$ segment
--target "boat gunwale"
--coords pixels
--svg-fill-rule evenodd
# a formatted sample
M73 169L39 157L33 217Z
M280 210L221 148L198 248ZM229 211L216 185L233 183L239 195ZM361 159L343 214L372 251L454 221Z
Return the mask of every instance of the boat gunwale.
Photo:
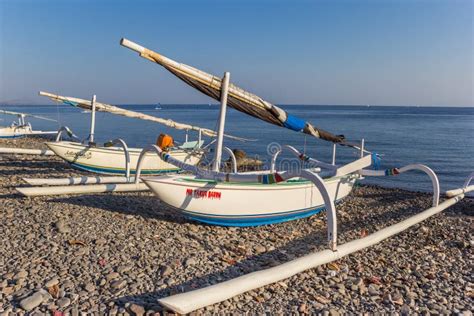
M237 189L243 191L248 190L255 191L255 187L259 187L259 190L281 190L298 189L294 187L300 186L300 189L307 189L315 186L309 180L295 181L286 181L270 184L264 184L256 182L218 182L214 180L205 181L207 179L194 179L184 178L181 176L163 176L159 177L149 177L141 179L145 182L152 182L164 184L168 184L176 186L201 188L207 184L219 186L210 189L227 190L235 190L238 185L242 187ZM339 182L343 179L349 179L347 180L355 179L354 183L360 177L354 177L352 173L348 175L328 178L323 180L327 185L335 182ZM230 186L228 187L221 187L223 186Z
M82 150L87 150L109 154L114 154L119 151L123 156L123 151L122 147L113 146L111 147L100 146L98 147L91 147L87 145L75 143L76 142L62 141L59 142L47 142L45 143L51 150L55 150L48 146L50 145L57 146L62 148L71 149L78 149L84 147ZM174 156L180 154L192 155L199 156L191 150L176 149L175 151L174 149L169 152ZM138 156L140 155L143 149L141 148L137 148L129 147L128 150L131 155ZM153 153L148 153L145 155L153 155Z

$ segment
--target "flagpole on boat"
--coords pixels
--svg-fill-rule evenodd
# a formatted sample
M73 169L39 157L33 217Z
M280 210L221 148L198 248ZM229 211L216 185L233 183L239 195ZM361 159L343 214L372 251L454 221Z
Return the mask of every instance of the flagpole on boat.
M89 140L89 144L94 143L94 139L95 123L96 102L96 95L93 95L91 103L92 108L91 109L91 122Z
M221 159L222 155L223 141L225 122L227 103L229 83L230 79L230 72L225 72L223 78L221 82L221 106L220 110L219 123L217 137L216 147L213 166L211 170L218 172L220 168Z

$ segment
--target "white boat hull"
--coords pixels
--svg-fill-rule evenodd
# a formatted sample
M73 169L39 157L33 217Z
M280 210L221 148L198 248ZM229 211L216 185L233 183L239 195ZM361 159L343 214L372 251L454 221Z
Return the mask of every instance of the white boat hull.
M76 168L87 171L103 174L124 174L126 169L125 166L125 155L121 147L92 147L74 142L61 141L59 142L50 142L46 144L53 152ZM179 171L180 169L164 161L154 153L147 154L143 162L142 174L159 174ZM198 163L202 155L200 153L181 150L171 150L170 154L177 159L193 165ZM134 175L136 167L141 150L140 148L129 148L130 158L130 173Z
M174 175L170 176L146 178L142 179L145 183L159 198L163 202L182 212L191 219L211 224L227 226L253 226L283 222L312 215L324 209L323 197L317 188L309 181L300 180L283 182L275 184L208 182L204 180L197 180L192 176ZM357 177L357 176L336 177L325 180L325 184L332 200L338 201L347 196L351 191Z
M32 130L30 126L26 125L27 126L18 126L0 127L0 138L17 138L29 136L34 136L53 135L57 133L56 131L36 131Z

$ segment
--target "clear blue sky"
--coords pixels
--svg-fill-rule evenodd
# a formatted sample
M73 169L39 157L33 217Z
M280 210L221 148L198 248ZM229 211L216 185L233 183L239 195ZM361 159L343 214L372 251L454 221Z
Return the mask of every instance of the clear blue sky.
M45 99L37 96L38 89L87 99L94 92L101 101L112 103L209 103L209 99L187 86L165 70L119 45L120 37L126 37L172 58L217 75L230 70L232 81L270 101L280 104L333 104L434 105L474 106L473 1L446 0L408 1L374 0L368 1L106 1L0 0L0 102L15 100L24 102L47 103Z

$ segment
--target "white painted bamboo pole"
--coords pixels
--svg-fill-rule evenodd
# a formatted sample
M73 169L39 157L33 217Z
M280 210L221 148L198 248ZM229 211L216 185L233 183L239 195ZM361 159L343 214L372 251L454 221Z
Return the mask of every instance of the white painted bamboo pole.
M220 169L221 160L222 154L223 140L225 124L227 103L228 92L229 88L230 74L229 72L225 72L222 80L221 97L221 106L220 111L218 133L214 159L213 168L212 170L218 172Z
M474 191L474 185L471 185L466 187L453 190L446 191L446 196L449 197L457 196L458 195L468 193Z
M127 177L121 176L83 176L81 177L76 177L58 178L54 179L50 178L23 178L23 181L31 185L48 185L52 186L65 185L75 185L98 184L123 183L134 182L135 178L131 176L130 180L127 180Z
M472 172L466 179L464 183L462 188L451 190L447 191L446 194L448 197L452 197L458 195L474 191L474 184L472 185L470 185L471 182L474 178L474 172Z
M90 129L89 142L92 143L94 142L95 124L96 105L96 95L93 95L91 103L92 107L91 116L91 124Z
M148 191L149 189L145 184L140 182L141 183L111 184L104 184L82 185L78 185L74 186L70 185L63 186L41 187L19 187L15 188L18 192L25 196L46 196L57 195L80 194L95 193L118 192L127 192Z
M55 155L53 151L45 149L36 149L16 148L8 148L2 147L4 148L0 148L0 153L3 154L23 154L32 155L49 156L53 156Z
M447 200L436 206L428 209L403 221L380 230L366 237L343 244L338 246L337 251L325 250L313 253L280 265L275 267L247 274L237 278L200 289L160 299L159 303L168 308L181 314L189 313L197 309L220 302L254 289L286 279L296 274L304 271L333 261L378 243L413 226L453 205L463 198L463 194Z

